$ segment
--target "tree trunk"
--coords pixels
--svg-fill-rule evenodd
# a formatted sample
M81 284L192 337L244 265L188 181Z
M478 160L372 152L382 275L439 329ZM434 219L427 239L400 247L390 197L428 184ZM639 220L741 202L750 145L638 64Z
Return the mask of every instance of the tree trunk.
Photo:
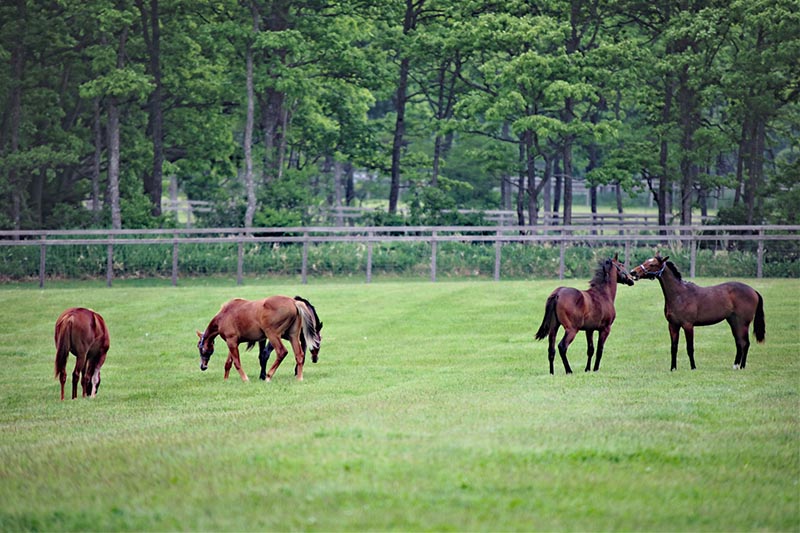
M256 209L256 196L253 172L253 161L252 152L254 121L254 95L253 72L253 54L252 47L248 46L246 53L246 118L244 136L244 151L245 167L244 178L247 202L244 221L244 226L248 228L252 227L254 216Z
M388 210L390 214L396 213L399 200L399 195L401 172L401 159L404 142L405 128L405 110L407 102L408 82L410 70L410 60L402 50L398 53L404 54L401 58L398 84L394 100L396 119L393 138L391 160L391 180ZM425 0L418 0L418 6L414 5L414 0L406 0L406 6L403 25L403 37L416 28L417 10L421 8Z
M16 41L11 53L12 86L8 102L10 110L10 121L9 146L7 152L4 146L0 146L0 151L13 155L19 151L20 139L20 131L22 116L22 81L26 54L23 40L20 36ZM13 228L17 230L21 229L22 199L22 186L19 168L14 165L8 167L8 182L10 186L11 202L11 217ZM26 19L26 1L18 0L17 7L18 24L23 26Z
M525 162L525 149L524 140L521 139L519 143L519 156L520 166L518 179L516 207L517 217L517 223L520 227L525 225L525 220L524 199L526 191L525 182L525 172L523 163Z
M352 162L348 161L345 166L346 185L345 190L345 201L347 206L351 206L355 198L354 181L354 168Z
M148 103L149 119L148 131L152 138L153 152L153 159L152 172L144 174L144 191L152 203L151 213L155 216L161 216L161 199L163 191L163 170L164 154L163 131L163 87L160 60L160 25L158 0L150 0L149 25L147 11L142 0L136 0L140 12L145 43L148 51L149 61L148 69L155 86Z
M553 200L552 215L555 223L557 223L559 217L561 197L563 185L563 173L561 172L560 161L560 157L555 157L553 160L553 176L555 177L555 181L553 189Z
M120 190L119 186L120 160L120 139L119 112L116 101L114 96L108 98L107 144L108 148L108 191L111 209L111 213L112 229L121 229Z
M408 77L410 66L410 62L408 58L402 58L400 68L400 76L397 89L395 96L395 103L396 119L393 139L391 159L391 180L389 200L389 213L392 214L396 213L399 199L399 195L401 167L401 158L404 140L405 124L405 110L407 94Z
M94 114L93 121L94 145L94 152L92 160L91 180L92 182L92 199L91 206L93 222L96 224L100 222L100 205L101 199L100 195L101 167L101 163L103 144L100 104L99 98L94 98L93 102Z
M567 226L572 224L572 200L573 196L572 177L572 153L571 142L567 142L563 149L563 169L564 177L563 181L564 187L563 216L563 225Z

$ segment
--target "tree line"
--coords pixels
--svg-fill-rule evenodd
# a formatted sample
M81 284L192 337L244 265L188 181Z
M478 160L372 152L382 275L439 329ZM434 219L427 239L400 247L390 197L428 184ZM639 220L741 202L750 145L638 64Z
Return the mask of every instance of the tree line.
M175 223L161 208L169 179L190 199L210 201L215 207L203 223L234 227L300 225L307 207L351 205L368 194L389 202L373 223L401 222L399 207L408 204L419 221L440 222L444 211L457 207L516 209L519 224L536 224L543 210L558 212L562 223L571 223L573 181L585 179L595 211L597 185L614 184L621 193L645 190L654 199L662 225L673 212L683 224L692 224L692 210L722 187L734 190L733 205L719 214L731 223L796 223L800 205L800 105L800 2L796 0L505 0L207 0L16 0L0 4L0 97L3 103L0 127L0 228L155 227Z

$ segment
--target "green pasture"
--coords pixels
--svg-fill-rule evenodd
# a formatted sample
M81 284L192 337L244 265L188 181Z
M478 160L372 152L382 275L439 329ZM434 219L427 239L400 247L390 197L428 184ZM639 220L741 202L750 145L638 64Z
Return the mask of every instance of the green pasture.
M109 290L93 283L51 284L44 290L16 285L0 285L0 531L124 530L499 531L561 530L578 531L800 531L800 279L744 280L764 294L767 344L752 344L746 371L733 371L734 344L726 323L695 330L697 371L690 371L682 340L677 372L669 372L669 340L658 283L646 281L618 289L616 321L599 372L585 374L585 338L579 335L568 355L577 374L566 376L558 359L556 376L549 376L545 342L533 341L547 296L559 281L336 282L312 280L304 286L285 280L235 286L229 282L191 282L176 288L120 282ZM195 329L203 329L222 303L232 297L258 298L273 294L303 295L314 303L325 325L319 364L307 363L304 382L295 382L289 358L269 384L259 381L256 351L242 355L251 382L223 381L224 345L219 341L208 372L200 372ZM64 308L77 305L95 308L107 319L112 339L98 398L60 402L53 372L55 319ZM586 289L585 278L562 283ZM721 280L699 279L704 286Z

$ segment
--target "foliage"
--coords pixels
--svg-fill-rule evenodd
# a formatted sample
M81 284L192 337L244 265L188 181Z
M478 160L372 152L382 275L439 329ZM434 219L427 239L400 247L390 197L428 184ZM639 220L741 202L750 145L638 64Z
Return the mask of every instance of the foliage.
M377 214L367 223L460 224L467 222L454 209L496 209L515 204L525 207L528 222L553 198L544 193L563 174L591 185L617 183L630 194L646 191L657 199L661 214L690 214L693 202L721 187L737 190L735 212L722 215L751 223L796 221L798 98L800 16L793 1L716 3L566 2L561 0L536 3L435 0L371 2L233 2L69 0L47 3L24 1L0 5L0 192L1 228L65 228L109 225L109 117L113 109L120 114L121 219L124 227L156 227L175 223L171 217L161 218L159 200L150 196L174 176L185 198L215 203L213 212L199 221L205 225L241 226L245 217L245 124L253 122L252 155L256 225L282 226L308 223L301 213L369 197L376 202L396 194L411 211L408 220ZM352 183L331 173L334 161L375 177L369 184ZM253 110L248 113L246 51L252 50ZM572 211L565 194L560 199L565 216ZM399 102L401 78L408 83Z
M311 245L307 248L308 276L314 278L365 278L368 251L365 243L330 242ZM494 277L495 243L440 242L437 246L437 278L469 278L488 279ZM504 279L550 279L558 277L560 266L560 247L555 245L534 245L523 243L506 243L501 248L500 276ZM46 277L51 280L68 279L104 279L106 275L107 249L105 245L48 246L46 253ZM386 242L372 244L372 276L430 277L431 245L426 242ZM155 245L115 244L113 251L113 277L118 278L169 278L172 274L172 244ZM257 243L243 245L243 274L250 278L298 276L302 271L303 244L269 244ZM181 280L211 276L229 276L237 272L238 244L183 244L178 248L178 274ZM696 261L698 276L745 278L757 275L757 250L728 250L698 249ZM3 280L25 280L38 278L40 248L36 246L1 246L0 270ZM622 250L601 246L572 246L565 249L564 276L573 279L590 279L598 262ZM764 255L764 275L768 277L800 277L800 252L796 243L771 242ZM676 248L668 252L680 269L688 274L690 259L689 250ZM652 247L633 248L630 264L641 262L652 255Z

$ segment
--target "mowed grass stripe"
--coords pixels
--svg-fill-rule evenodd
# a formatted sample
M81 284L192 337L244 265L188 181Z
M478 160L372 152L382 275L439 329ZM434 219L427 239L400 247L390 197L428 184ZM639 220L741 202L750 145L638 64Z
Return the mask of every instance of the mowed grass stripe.
M732 371L735 346L726 323L695 330L697 371L690 371L682 338L677 372L669 372L669 340L658 283L644 281L617 291L617 315L599 373L584 374L586 341L581 333L568 351L575 374L567 377L557 359L555 377L548 374L546 341L533 342L548 293L560 283L551 280L524 282L448 282L312 283L304 287L284 282L242 286L136 287L120 282L113 288L0 289L0 402L0 527L4 530L567 530L797 530L800 526L800 361L800 283L796 280L748 280L765 298L767 344L752 346L746 371ZM242 363L252 382L222 381L225 347L220 341L206 373L200 372L195 330L202 330L224 301L233 297L259 298L273 294L302 295L315 304L325 325L319 364L307 364L304 383L294 381L291 354L269 384L258 381L257 353L243 351ZM53 378L53 325L60 311L71 305L91 306L106 318L113 339L97 399L58 402L58 384ZM586 279L562 283L586 289Z

